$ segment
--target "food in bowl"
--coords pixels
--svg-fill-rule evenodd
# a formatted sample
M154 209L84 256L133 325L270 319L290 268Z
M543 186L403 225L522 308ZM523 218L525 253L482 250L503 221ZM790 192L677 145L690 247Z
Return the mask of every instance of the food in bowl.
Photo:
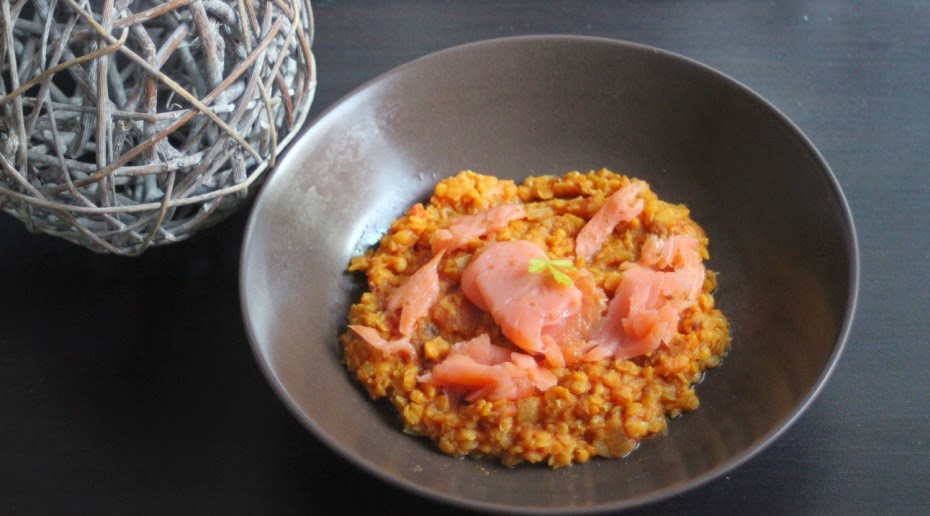
M709 240L686 206L661 201L645 181L604 170L528 177L521 184L468 170L438 182L427 204L417 203L392 223L378 245L352 258L347 271L366 275L367 289L349 310L347 330L341 336L344 364L372 398L393 405L405 432L429 438L445 455L495 458L508 467L527 461L558 468L600 457L623 458L645 439L665 433L669 419L699 406L695 388L707 369L718 366L730 347L729 323L715 304L716 273L705 268Z

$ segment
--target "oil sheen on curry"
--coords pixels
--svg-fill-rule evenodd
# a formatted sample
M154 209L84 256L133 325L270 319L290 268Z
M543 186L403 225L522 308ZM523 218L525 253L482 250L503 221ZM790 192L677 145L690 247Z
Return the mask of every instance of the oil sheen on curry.
M367 290L350 309L347 331L341 336L345 365L372 397L394 406L406 433L428 437L443 453L458 457L490 458L510 467L526 461L557 468L597 458L622 458L643 440L664 433L671 418L699 407L695 387L707 369L718 366L730 345L728 321L713 303L717 274L705 268L709 243L704 231L690 216L687 206L661 201L646 182L605 170L528 178L521 184L466 170L437 184L427 204L418 203L393 222L376 247L352 259L348 271L366 275Z

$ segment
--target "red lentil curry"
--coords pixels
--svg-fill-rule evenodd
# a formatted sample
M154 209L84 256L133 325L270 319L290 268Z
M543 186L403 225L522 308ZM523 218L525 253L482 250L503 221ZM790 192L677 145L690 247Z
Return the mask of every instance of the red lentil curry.
M605 170L528 178L521 184L466 170L437 184L428 204L418 203L393 222L378 246L351 260L348 270L366 275L368 288L348 314L349 329L341 336L346 367L373 397L393 406L406 433L428 437L444 454L497 459L503 464L544 463L555 469L597 457L620 458L631 452L642 440L665 433L669 419L699 406L695 388L705 370L718 366L731 345L727 319L714 305L716 274L703 268L709 239L684 206L661 201L645 182Z

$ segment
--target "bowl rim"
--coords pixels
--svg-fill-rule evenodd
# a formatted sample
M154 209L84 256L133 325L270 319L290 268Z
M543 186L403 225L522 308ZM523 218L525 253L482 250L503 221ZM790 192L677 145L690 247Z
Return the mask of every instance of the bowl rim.
M560 33L542 33L489 38L451 46L422 55L383 72L360 84L327 106L307 123L269 171L256 196L247 218L240 254L239 277L240 308L250 347L260 370L277 396L304 427L342 458L375 478L433 501L465 509L499 513L550 514L591 514L605 511L630 509L662 501L695 489L730 472L752 459L783 435L802 416L818 397L835 370L845 348L856 315L860 285L860 252L852 210L833 170L807 135L777 107L754 90L724 72L687 56L654 46L618 38ZM248 273L247 260L252 235L256 232L256 206L261 202L264 192L278 175L276 171L288 162L288 155L313 128L360 94L412 68L450 53L511 44L532 44L544 42L583 42L653 53L699 70L703 73L733 87L748 99L757 103L780 124L805 148L828 183L841 212L844 225L844 238L849 267L845 314L831 354L818 378L790 414L750 446L716 466L687 480L629 498L571 509L536 506L515 506L466 498L430 489L416 483L399 478L364 457L352 453L302 412L296 402L288 394L260 349L251 320L244 279Z

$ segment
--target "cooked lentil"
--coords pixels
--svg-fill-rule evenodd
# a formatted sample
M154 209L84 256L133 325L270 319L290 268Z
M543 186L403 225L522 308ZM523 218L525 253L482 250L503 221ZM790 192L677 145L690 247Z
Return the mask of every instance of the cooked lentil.
M351 259L348 270L366 275L368 289L351 308L347 321L377 329L386 340L399 336L397 316L385 310L389 295L431 257L431 238L436 229L445 228L457 216L479 212L503 203L525 203L529 217L511 222L505 229L474 240L444 256L439 264L440 294L427 319L418 320L412 340L418 357L382 353L350 330L342 335L345 365L374 399L383 399L395 407L404 431L429 438L442 452L454 456L491 457L510 467L522 462L544 463L553 468L586 462L594 457L619 458L628 454L644 439L665 433L669 419L698 407L695 387L706 369L718 366L731 345L727 318L713 304L717 273L707 270L700 300L682 313L676 338L647 355L625 360L610 358L597 362L585 362L554 370L559 384L525 399L467 402L453 391L418 382L417 378L446 356L453 344L487 332L494 344L516 350L489 315L472 305L458 287L462 271L477 251L490 242L518 239L530 240L546 250L550 258L574 258L574 237L610 195L633 179L604 169L585 173L575 171L559 176L531 176L521 184L466 170L437 184L427 205L418 203L393 222L377 247ZM611 295L622 277L621 264L636 260L645 237L689 233L698 237L703 258L708 259L707 237L684 205L663 202L647 187L638 195L645 200L642 212L631 222L618 226L590 263L584 264L593 274L598 286Z

